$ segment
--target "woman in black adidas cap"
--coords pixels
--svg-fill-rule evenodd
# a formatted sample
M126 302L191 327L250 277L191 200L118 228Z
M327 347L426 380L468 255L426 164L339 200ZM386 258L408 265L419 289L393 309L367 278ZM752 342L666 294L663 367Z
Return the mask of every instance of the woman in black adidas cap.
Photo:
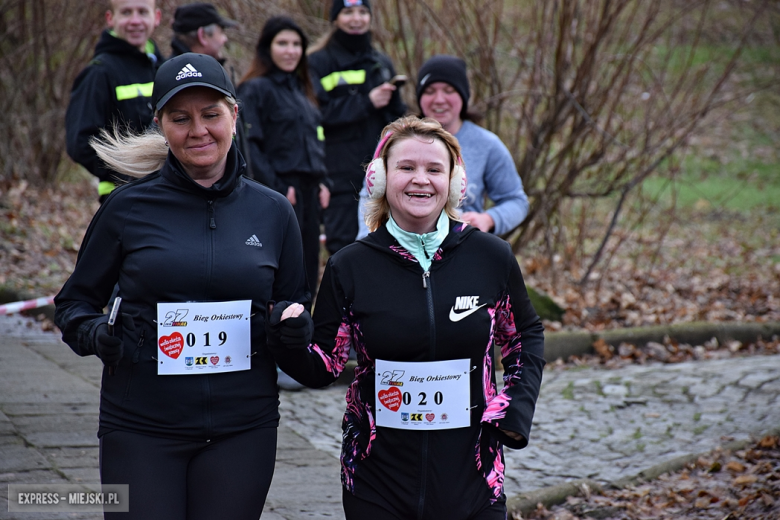
M104 134L93 146L110 168L142 179L115 190L94 217L81 246L75 270L56 298L55 320L69 346L80 356L97 355L104 363L99 424L101 481L105 484L129 484L129 519L257 519L261 514L274 469L278 407L275 361L266 347L264 324L267 301L287 299L309 306L300 234L292 207L284 196L242 176L245 164L234 143L237 118L235 90L223 68L210 56L188 53L167 61L156 74L153 96L158 131L129 136ZM121 299L120 316L112 326L103 311L117 283ZM303 342L310 330L301 328Z

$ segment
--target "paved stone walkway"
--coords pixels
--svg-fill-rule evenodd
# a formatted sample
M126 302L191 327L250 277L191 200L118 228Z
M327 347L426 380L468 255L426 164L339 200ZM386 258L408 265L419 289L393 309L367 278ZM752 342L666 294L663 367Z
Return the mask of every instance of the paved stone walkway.
M589 369L545 372L529 447L519 451L505 449L507 476L505 490L508 496L580 478L589 478L605 483L636 475L651 466L688 454L709 451L725 441L744 439L780 427L780 355L685 363L673 365L633 366L618 370ZM344 405L344 387L331 387L324 390L311 390L282 394L282 414L288 427L309 439L313 445L337 458L340 444L340 423Z
M707 451L724 442L745 439L780 427L780 355L696 362L673 365L633 366L618 370L589 369L545 372L530 447L520 451L506 450L507 473L506 490L508 496L581 478L591 478L604 483L635 475L649 467L683 455ZM98 483L96 429L101 367L97 358L79 358L55 336L24 327L24 322L0 316L0 519L15 518L7 509L7 483ZM345 387L336 386L321 390L281 393L281 421L276 471L263 518L273 520L342 518L338 460ZM19 519L70 518L74 516L25 513ZM100 518L81 514L79 518Z

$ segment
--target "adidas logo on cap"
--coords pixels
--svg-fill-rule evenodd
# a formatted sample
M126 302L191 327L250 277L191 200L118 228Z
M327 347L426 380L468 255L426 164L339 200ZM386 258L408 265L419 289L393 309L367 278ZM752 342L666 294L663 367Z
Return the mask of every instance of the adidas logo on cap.
M198 72L192 65L188 63L185 67L183 67L176 77L176 81L189 77L202 77L202 73Z

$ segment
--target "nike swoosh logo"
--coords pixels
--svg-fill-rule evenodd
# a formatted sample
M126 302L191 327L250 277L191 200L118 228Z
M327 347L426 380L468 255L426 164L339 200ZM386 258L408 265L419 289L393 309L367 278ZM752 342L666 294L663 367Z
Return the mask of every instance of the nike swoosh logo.
M454 307L451 308L449 315L450 320L453 322L457 322L467 317L486 305L487 304L483 304L475 308L470 309L460 313L456 313Z

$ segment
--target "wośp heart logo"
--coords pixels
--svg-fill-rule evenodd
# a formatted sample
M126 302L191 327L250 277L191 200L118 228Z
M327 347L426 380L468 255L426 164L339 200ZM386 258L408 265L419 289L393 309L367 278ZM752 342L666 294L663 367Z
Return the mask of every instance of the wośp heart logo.
M183 350L184 339L181 333L175 332L170 335L160 337L159 342L159 348L166 356L176 359L179 357Z
M402 395L400 390L396 387L392 387L386 390L379 390L378 395L381 404L391 411L395 412L399 410L401 403L402 399Z

